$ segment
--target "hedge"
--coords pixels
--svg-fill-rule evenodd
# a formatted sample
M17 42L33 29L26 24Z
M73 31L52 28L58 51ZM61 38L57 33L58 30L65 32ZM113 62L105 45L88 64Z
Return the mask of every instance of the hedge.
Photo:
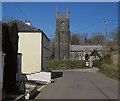
M83 60L50 60L49 63L49 69L56 70L60 70L63 69L61 70L68 69L79 69L86 68L85 65L85 61Z
M99 72L107 76L108 77L115 79L116 79L120 80L120 74L118 68L118 66L116 65L114 65L104 59L101 59L94 62L94 64L101 70Z
M103 64L101 67L102 72L101 70L101 72L107 76L111 78L118 79L120 78L118 78L119 76L118 71L118 67L115 65Z

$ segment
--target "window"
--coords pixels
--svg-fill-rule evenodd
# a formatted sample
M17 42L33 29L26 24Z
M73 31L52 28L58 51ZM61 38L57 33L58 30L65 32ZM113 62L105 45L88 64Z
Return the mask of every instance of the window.
M64 30L65 26L64 22L62 21L60 26L61 30Z

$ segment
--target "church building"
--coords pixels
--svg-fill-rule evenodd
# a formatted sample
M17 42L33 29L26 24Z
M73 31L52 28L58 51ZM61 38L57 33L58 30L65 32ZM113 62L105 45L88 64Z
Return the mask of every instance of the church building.
M56 30L55 39L56 37L55 42L55 59L61 60L64 59L69 59L70 55L69 51L70 52L69 44L70 46L70 37L69 22L69 11L67 8L66 15L59 15L59 12L57 8L56 10Z
M96 57L93 59L99 59L103 54L104 53L108 51L105 46L99 45L71 45L70 42L70 26L69 28L70 24L69 26L70 22L69 24L70 15L69 11L67 8L66 15L60 15L58 9L56 9L56 25L55 40L55 59L58 60L68 59L73 60L86 60L85 58L87 54L90 57ZM93 54L94 52L94 56Z

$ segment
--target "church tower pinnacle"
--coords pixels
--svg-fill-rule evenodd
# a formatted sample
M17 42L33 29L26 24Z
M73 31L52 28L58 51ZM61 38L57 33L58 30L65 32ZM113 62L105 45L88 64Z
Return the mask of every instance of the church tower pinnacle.
M56 9L56 18L58 18L59 14L59 12L57 8Z
M67 7L66 15L68 19L70 15L69 13L69 9Z

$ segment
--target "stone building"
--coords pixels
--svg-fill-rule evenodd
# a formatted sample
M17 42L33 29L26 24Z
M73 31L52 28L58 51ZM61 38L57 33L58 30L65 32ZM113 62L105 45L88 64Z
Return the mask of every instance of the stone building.
M70 41L70 37L69 22L69 11L67 8L66 15L59 15L59 12L57 8L56 10L56 29L55 38L56 36L55 45L55 59L61 60L64 59L69 59L69 55L70 57L69 53L70 49L69 50Z
M70 29L69 25L70 26L69 22L70 14L68 9L67 8L66 15L59 15L59 12L57 8L56 10L56 26L55 41L55 59L58 60L68 59L75 60L87 60L85 59L87 55L92 57L93 56L92 53L94 53L94 56L96 53L96 57L95 55L94 58L95 59L99 59L101 55L107 51L105 47L106 46L98 45L71 45L70 42Z
M107 50L106 50L105 46L99 45L70 45L70 59L73 60L87 60L85 58L87 54L89 57L94 57L94 59L98 59L104 54L102 53L106 53Z
M27 78L27 80L38 81L47 81L49 79L50 82L51 75L50 72L46 72L48 71L49 61L49 39L45 33L42 30L31 25L30 21L25 20L25 22L17 20L15 20L9 23L16 23L18 27L18 37L19 35L18 44L18 60L17 71L16 78L18 81L22 81Z

